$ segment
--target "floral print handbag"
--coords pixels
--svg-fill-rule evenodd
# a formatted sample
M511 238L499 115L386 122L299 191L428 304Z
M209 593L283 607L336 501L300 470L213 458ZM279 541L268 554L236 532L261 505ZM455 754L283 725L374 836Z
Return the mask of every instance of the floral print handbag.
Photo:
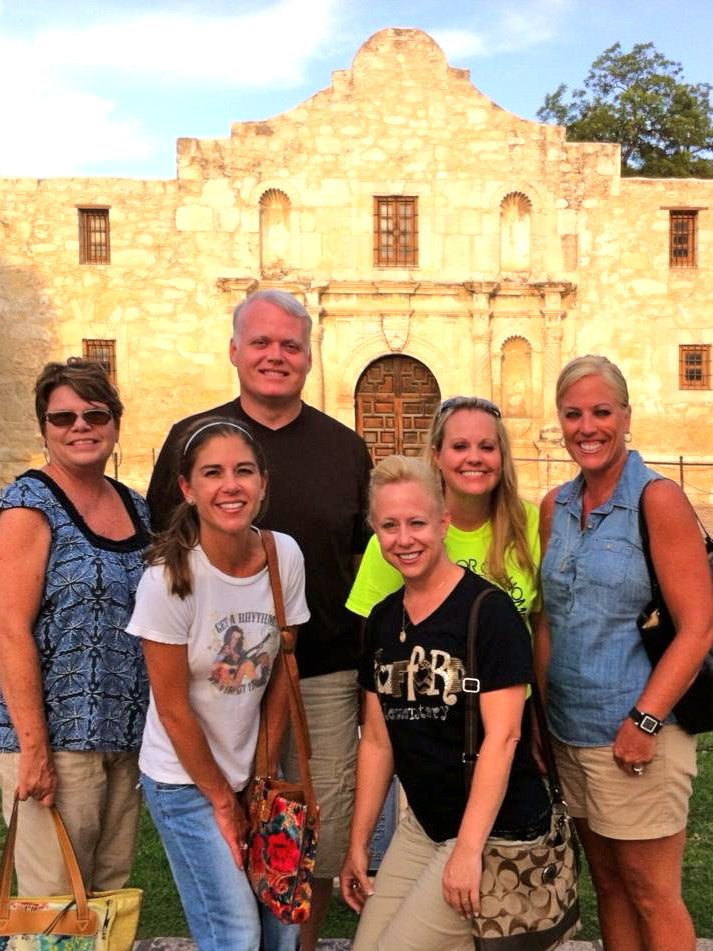
M249 881L258 899L284 924L305 922L310 914L312 886L319 826L319 815L309 770L310 747L305 713L299 687L299 679L294 652L294 635L287 629L274 539L269 531L263 529L261 535L265 549L277 620L281 635L281 652L287 675L290 716L299 759L300 784L293 784L270 776L268 771L266 706L263 702L256 756L254 778L248 790L246 805L250 827L246 868Z

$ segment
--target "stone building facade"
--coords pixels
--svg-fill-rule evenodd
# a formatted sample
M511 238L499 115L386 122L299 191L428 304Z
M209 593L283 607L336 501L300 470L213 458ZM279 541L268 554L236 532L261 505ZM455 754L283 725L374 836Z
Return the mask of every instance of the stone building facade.
M42 458L32 414L32 381L45 361L89 351L111 362L126 405L120 477L142 489L170 422L235 394L236 380L227 356L231 309L256 288L282 287L304 300L313 316L314 367L305 393L308 401L365 433L376 455L397 449L415 450L425 418L438 398L472 392L501 403L519 457L560 457L552 391L559 369L572 355L603 352L620 364L631 384L634 444L651 460L713 461L711 350L713 343L713 181L621 179L617 144L567 143L564 129L521 119L497 106L473 86L467 70L451 68L434 40L416 29L384 29L360 48L350 69L336 71L329 86L294 109L262 122L236 122L228 139L179 139L177 179L166 182L92 178L0 179L0 483ZM521 470L531 496L541 494L552 476L551 467L526 462ZM691 479L705 495L713 490L713 469L700 468Z

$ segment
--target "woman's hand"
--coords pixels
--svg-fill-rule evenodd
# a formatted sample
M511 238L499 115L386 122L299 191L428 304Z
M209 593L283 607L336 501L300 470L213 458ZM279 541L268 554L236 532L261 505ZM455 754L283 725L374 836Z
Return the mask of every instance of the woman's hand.
M613 757L616 764L620 769L629 775L636 775L638 771L633 767L644 767L653 760L656 750L656 737L648 734L638 728L631 718L627 716L622 723L616 735L612 749Z
M466 846L457 841L453 850L445 866L443 876L443 892L444 898L448 905L464 918L469 918L478 913L480 909L480 886L482 870L482 856L480 851Z
M57 776L53 760L52 752L48 746L31 750L20 751L18 770L18 798L23 801L31 798L35 800L41 805L48 807L54 803L57 787Z
M358 913L362 911L367 898L373 893L372 883L367 874L368 870L369 852L366 848L358 848L350 847L343 864L340 874L340 888L342 897L348 906Z
M245 857L248 847L247 843L248 825L245 813L236 795L233 794L230 799L219 803L213 803L213 810L215 821L222 836L226 842L237 867L241 869L245 868Z

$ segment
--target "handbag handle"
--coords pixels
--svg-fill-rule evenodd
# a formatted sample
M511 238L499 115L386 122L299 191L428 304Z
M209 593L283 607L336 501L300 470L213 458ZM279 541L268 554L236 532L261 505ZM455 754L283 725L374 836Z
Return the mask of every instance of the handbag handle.
M295 655L296 637L288 627L286 620L276 545L273 534L270 530L261 529L260 535L265 552L277 623L280 634L280 646L287 677L287 682L290 718L297 751L301 784L303 788L306 803L311 813L316 815L316 801L309 768L309 760L311 752L307 720L299 684L299 675ZM268 761L268 736L269 726L265 703L261 707L260 725L256 750L255 775L267 775L269 766Z
M469 687L465 689L465 737L463 758L465 777L466 791L470 790L472 777L480 746L480 706L479 701L480 683L475 688ZM537 681L531 684L532 703L540 736L541 748L547 772L547 778L553 804L563 804L564 800L543 704ZM476 681L478 672L476 644L480 612L483 601L498 589L491 587L483 591L475 598L469 613L467 635L466 680Z
M88 908L86 891L74 849L63 821L57 808L53 805L48 807L53 820L58 841L69 877L76 910L77 932L82 935L90 935L96 933L98 925L96 913ZM0 927L5 925L11 917L10 896L19 810L19 798L16 792L0 867Z

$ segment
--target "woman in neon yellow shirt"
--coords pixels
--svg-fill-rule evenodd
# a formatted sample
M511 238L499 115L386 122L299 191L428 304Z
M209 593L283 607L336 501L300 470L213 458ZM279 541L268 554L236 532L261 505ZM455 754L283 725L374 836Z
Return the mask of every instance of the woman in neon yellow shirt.
M527 621L539 609L538 574L540 555L537 508L518 497L516 474L508 435L496 404L482 398L457 396L444 401L434 415L428 432L427 459L440 471L450 523L444 543L450 559L499 585L510 595L518 610ZM356 614L367 618L374 605L404 584L401 574L383 558L375 535L369 542L346 606Z

